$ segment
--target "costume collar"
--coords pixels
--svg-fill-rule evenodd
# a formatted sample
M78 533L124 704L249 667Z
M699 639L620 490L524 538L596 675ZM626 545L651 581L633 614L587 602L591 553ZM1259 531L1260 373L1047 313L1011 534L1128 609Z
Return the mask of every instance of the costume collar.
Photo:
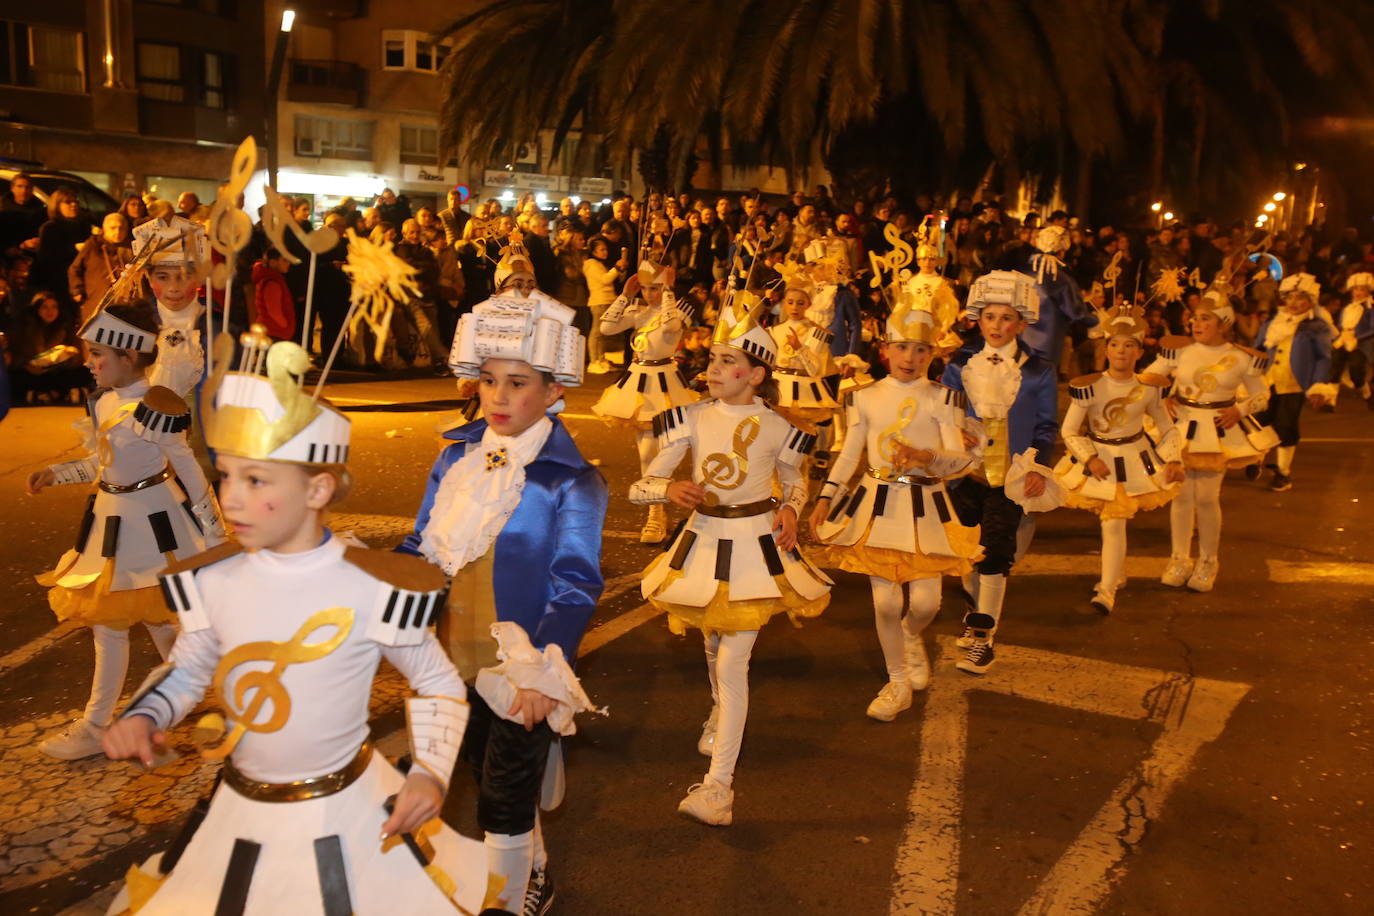
M562 464L571 468L580 469L588 466L565 427L557 417L549 416L552 426L548 438L533 462L546 461ZM470 446L481 442L488 425L486 419L480 419L442 434L444 438L465 443Z
M124 399L136 399L140 398L147 392L150 387L150 383L146 376L141 376L126 387L115 387L112 389L119 398Z
M172 310L158 302L157 308L161 328L173 328L183 330L193 330L203 312L203 305L197 301L179 311Z
M985 341L981 353L986 353L989 358L995 355L1013 364L1019 364L1022 351L1018 339L1014 339L1000 348L996 347Z

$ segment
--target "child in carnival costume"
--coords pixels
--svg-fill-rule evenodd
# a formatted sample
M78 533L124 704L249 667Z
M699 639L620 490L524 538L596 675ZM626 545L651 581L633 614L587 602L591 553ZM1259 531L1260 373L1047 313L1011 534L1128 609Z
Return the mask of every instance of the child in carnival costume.
M626 283L624 292L603 312L599 332L607 337L632 329L630 348L633 356L623 377L604 391L591 410L608 421L634 427L641 474L645 474L657 450L657 439L652 432L652 418L668 409L699 401L673 358L691 318L679 308L672 290L673 270L646 259ZM660 544L667 535L667 517L663 505L655 504L648 507L648 517L640 535L641 543ZM635 296L642 289L645 298Z
M828 604L830 581L797 550L797 521L808 497L802 467L816 437L794 427L763 398L776 355L774 338L758 324L764 307L753 294L741 290L722 311L715 332L707 378L711 399L667 411L654 420L660 448L647 474L630 488L630 500L640 505L672 501L692 511L669 546L645 568L641 589L646 600L667 613L670 630L681 635L693 627L703 632L713 705L696 748L712 760L705 779L691 788L677 808L684 816L711 825L728 825L733 819L733 778L748 711L748 663L760 629L774 615L785 612L794 620L818 616ZM671 476L691 452L691 479L675 481Z
M1023 345L1048 362L1057 371L1066 338L1072 328L1088 329L1096 325L1097 319L1092 308L1085 303L1080 287L1064 264L1062 257L1072 245L1068 230L1062 226L1052 225L1037 231L1034 240L1033 251L1022 271L1034 275L1039 303L1037 317L1029 322L1021 337Z
M27 491L34 496L50 485L94 485L74 546L39 582L50 587L48 602L59 620L75 620L91 628L95 644L95 669L90 697L82 717L62 733L40 743L40 751L60 759L78 759L100 753L100 741L115 712L128 667L130 628L142 622L165 659L177 634L173 615L163 605L156 578L169 564L197 554L223 540L224 531L214 496L185 439L191 420L185 404L175 391L152 385L147 375L157 359L158 326L151 306L107 305L125 284L117 284L79 333L87 347L87 363L100 390L91 409L91 456L52 466L29 477Z
M970 472L975 460L964 441L964 395L928 379L926 374L944 328L919 304L915 295L899 281L896 306L886 322L883 347L890 374L872 385L854 393L846 406L848 438L819 495L809 523L818 540L827 546L813 556L819 565L869 575L876 625L889 680L867 708L867 716L888 722L912 704L912 693L928 686L930 671L922 634L939 612L942 576L967 574L981 554L978 528L963 525L954 514L944 481ZM850 480L866 451L868 468L850 488Z
M1300 419L1303 408L1309 401L1317 410L1337 396L1338 384L1330 380L1334 331L1318 305L1320 286L1311 274L1299 273L1283 277L1279 291L1283 299L1281 309L1258 330L1255 342L1256 348L1265 352L1271 362L1264 376L1269 388L1269 401L1263 419L1279 435L1279 444L1275 450L1276 467L1269 488L1277 493L1291 489L1292 464L1300 436Z
M982 338L951 354L943 375L943 383L966 397L970 428L980 440L981 466L974 475L960 479L949 491L956 510L964 525L978 525L984 554L966 580L965 589L972 599L973 611L967 615L959 645L968 651L955 667L970 674L983 675L995 661L994 639L1002 613L1008 578L1018 555L1017 531L1027 511L1041 511L1062 503L1062 489L1053 482L1048 460L1058 431L1055 368L1031 351L1018 337L1038 315L1039 300L1034 279L1015 271L993 271L977 279L969 293L965 315L977 322Z
M906 290L913 298L913 309L930 314L935 327L941 330L940 338L932 344L938 354L956 349L963 343L953 329L962 309L951 283L941 272L948 259L946 248L945 218L943 212L927 215L917 230L917 243L914 256L919 270L906 281Z
M159 327L157 344L158 360L148 376L152 384L170 389L187 399L204 376L206 361L199 323L205 308L196 295L210 267L210 250L204 231L200 226L179 215L163 218L153 218L133 230L133 251L136 264L141 264L156 302Z
M1171 404L1186 474L1178 496L1171 502L1171 557L1161 577L1162 584L1204 592L1212 590L1219 568L1218 554L1222 519L1220 492L1226 470L1257 464L1266 450L1279 443L1274 431L1256 419L1268 401L1268 387L1263 379L1271 361L1265 353L1228 342L1226 335L1235 318L1225 290L1215 287L1206 291L1191 314L1192 337L1170 336L1161 340L1161 352L1145 373L1172 378ZM1192 559L1193 529L1197 528L1198 556Z
M226 714L201 718L202 755L224 761L221 779L207 807L196 812L173 846L134 869L108 912L133 914L450 912L479 910L488 883L480 845L459 835L437 819L469 714L463 684L429 628L443 604L444 576L423 561L349 545L324 526L324 512L349 491L350 420L327 402L302 389L309 355L293 342L273 343L259 325L244 338L243 356L234 372L232 339L220 336L201 403L207 441L216 454L226 515L238 539L171 567L162 579L163 591L182 625L170 664L151 677L103 740L108 756L153 765L167 730L183 719L213 685ZM405 776L374 750L367 733L372 682L383 657L405 677L418 694L405 702L413 763Z
M491 890L483 906L495 912L545 913L555 897L537 811L557 805L557 798L541 797L541 787L562 783L558 737L574 734L573 714L592 708L571 668L602 591L601 542L608 496L603 476L583 458L564 424L557 418L565 388L581 384L585 341L573 324L574 310L544 297L491 297L460 318L449 365L457 376L476 379L483 419L444 433L451 441L434 462L413 531L397 550L424 557L453 578L448 610L439 619L439 637L463 678L471 684L472 719L461 752L478 784L478 823L484 831Z
M1371 369L1374 364L1374 273L1359 272L1350 275L1346 283L1346 290L1351 296L1351 301L1340 310L1336 337L1333 346L1330 381L1339 387L1348 372L1350 386L1374 409L1374 398L1369 389ZM1330 408L1334 409L1336 399L1333 395L1329 403Z
M1168 378L1135 372L1148 328L1140 308L1124 304L1107 311L1101 321L1108 364L1106 372L1073 378L1068 389L1072 399L1060 430L1068 452L1055 468L1055 477L1065 489L1067 506L1089 510L1100 517L1102 544L1102 572L1091 602L1103 615L1113 611L1116 594L1125 581L1126 523L1138 513L1162 506L1175 497L1184 478L1177 431L1163 403ZM1148 415L1162 434L1158 443L1150 440L1143 423Z

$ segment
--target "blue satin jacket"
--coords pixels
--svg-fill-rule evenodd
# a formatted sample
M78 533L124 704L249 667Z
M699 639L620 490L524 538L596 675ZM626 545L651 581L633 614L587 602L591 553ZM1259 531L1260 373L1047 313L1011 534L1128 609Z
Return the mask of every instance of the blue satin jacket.
M493 574L497 620L515 622L526 631L537 650L551 643L559 646L570 665L576 663L578 646L603 591L604 581L600 565L603 530L608 501L608 487L600 472L586 462L564 425L553 416L553 428L541 451L526 467L526 483L519 503L494 543ZM443 434L456 441L442 450L432 468L413 531L395 550L418 556L422 532L428 521L438 489L447 470L463 456L469 444L480 442L487 425L485 420L478 420Z
M1036 355L1023 342L1018 340L1018 364L1021 370L1021 382L1015 399L1008 413L1009 457L1014 457L1029 448L1035 449L1037 463L1052 468L1051 455L1059 431L1056 373L1049 363ZM942 384L963 393L962 369L971 357L984 347L982 337L975 337L971 343L951 354L942 377ZM970 400L967 406L967 415L978 417Z
M847 286L840 285L837 290L834 301L835 311L831 326L828 330L832 333L831 349L833 357L840 357L857 352L862 344L862 321L857 299Z
M1290 367L1294 376L1305 391L1313 385L1328 382L1331 370L1332 345L1335 334L1330 325L1322 318L1313 317L1299 323L1294 333L1290 351ZM1272 360L1278 348L1267 343L1266 338L1272 319L1263 324L1256 335L1255 348L1265 351Z
M1055 277L1046 276L1043 283L1038 284L1039 310L1037 321L1029 325L1021 335L1022 343L1037 355L1049 362L1051 366L1058 366L1064 344L1071 327L1078 326L1086 328L1097 325L1097 318L1084 301L1079 286L1066 267L1061 267ZM1018 271L1034 277L1035 273L1028 260Z

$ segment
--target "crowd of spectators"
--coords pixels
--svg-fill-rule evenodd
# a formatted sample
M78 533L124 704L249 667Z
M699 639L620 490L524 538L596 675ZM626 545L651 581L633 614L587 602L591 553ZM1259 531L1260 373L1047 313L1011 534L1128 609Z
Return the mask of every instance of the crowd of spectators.
M1061 210L1011 215L995 200L955 199L941 204L929 194L838 202L823 185L772 202L756 191L718 196L651 192L640 200L618 191L600 204L568 197L547 208L529 193L517 201L468 201L452 190L443 209L417 206L388 188L368 206L347 197L322 220L341 237L336 248L315 258L309 345L320 363L338 344L340 365L358 369L429 368L441 374L459 316L492 294L495 270L504 248L515 240L526 249L540 288L577 310L579 326L588 334L590 373L610 372L619 343L600 336L598 319L645 257L673 267L676 295L700 327L710 326L731 282L777 298L781 264L804 259L808 245L822 238L831 252L843 252L852 290L873 330L886 313L884 293L870 285L871 255L889 253L892 233L914 247L916 229L930 212L946 216L945 275L962 298L975 278L992 269L1027 269L1037 231L1050 223L1066 228L1071 242L1061 261L1096 308L1131 300L1143 305L1152 328L1149 349L1165 334L1185 332L1188 305L1224 266L1240 264L1237 340L1246 344L1276 305L1278 285L1267 257L1247 257L1261 246L1288 272L1307 271L1322 283L1324 307L1338 309L1343 279L1352 271L1374 269L1372 247L1352 227L1333 239L1316 227L1267 237L1243 223L1221 226L1204 217L1169 224L1089 225ZM131 230L154 216L178 215L206 224L210 208L188 190L171 202L133 194L100 220L81 210L74 194L58 188L44 206L28 177L20 173L0 201L0 330L5 332L5 359L18 402L77 401L89 385L75 332L131 259ZM278 339L299 339L313 262L294 232L286 235L286 251L277 251L256 224L254 236L234 266L231 326L260 322ZM344 333L350 285L344 270L348 230L394 245L397 255L416 269L419 296L397 304L390 341L379 355L366 327ZM1065 373L1094 368L1091 346L1081 334L1066 351ZM310 199L287 200L290 212L305 233L317 229ZM1166 271L1180 279L1182 295L1161 298L1155 288Z

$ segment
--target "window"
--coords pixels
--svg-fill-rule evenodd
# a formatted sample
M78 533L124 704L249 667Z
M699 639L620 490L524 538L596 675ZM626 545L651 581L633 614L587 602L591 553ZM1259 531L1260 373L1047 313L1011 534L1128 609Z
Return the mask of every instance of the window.
M0 21L0 83L61 92L84 93L86 89L84 63L83 32Z
M185 89L182 77L181 50L178 46L141 42L137 45L137 68L139 94L147 98L173 102L185 102Z
M376 122L345 119L337 119L298 115L295 119L295 153L300 156L323 157L362 160L371 160L373 156L373 136Z
M202 76L200 96L200 104L212 108L226 108L226 63L223 55L216 52L204 52L202 56Z
M435 127L405 124L401 125L400 162L409 164L432 165L436 164L438 155L438 131Z
M447 56L449 48L446 44L434 41L428 33L412 30L386 30L382 32L383 44L383 69L394 70L413 70L422 72L437 73Z

